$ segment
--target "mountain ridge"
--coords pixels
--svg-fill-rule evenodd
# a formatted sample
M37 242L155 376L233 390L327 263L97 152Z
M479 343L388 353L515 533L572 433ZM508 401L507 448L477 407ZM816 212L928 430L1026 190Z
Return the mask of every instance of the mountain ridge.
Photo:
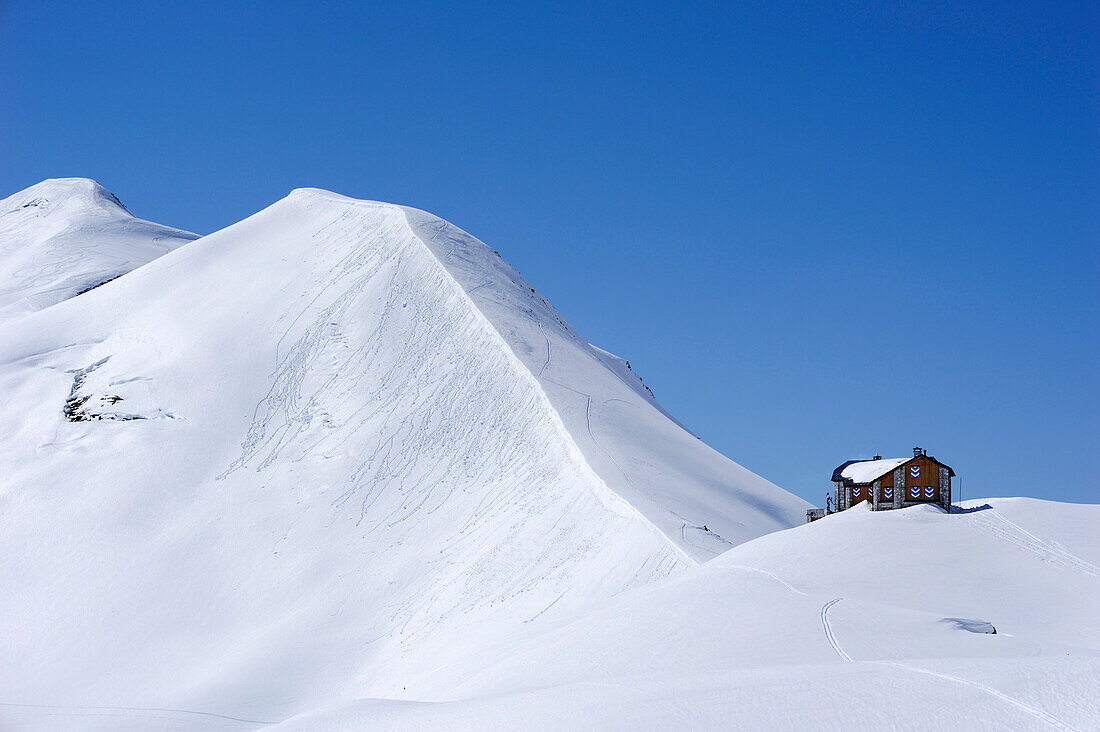
M659 529L679 549L697 563L757 534L738 532L738 519L695 506L681 506L676 514L655 517L635 502L652 506L660 500L660 491L647 474L655 469L656 441L663 439L681 439L680 449L689 452L697 463L713 460L712 475L719 492L732 480L721 473L736 470L742 501L754 499L762 492L783 490L748 471L698 440L660 405L640 379L631 384L604 361L609 354L584 340L537 290L487 245L446 221L420 209L389 203L355 199L317 188L302 188L293 190L285 200L309 197L343 205L389 206L403 213L413 234L417 236L534 380L583 457L607 486ZM651 408L675 427L669 430L656 419L646 423L664 428L656 437L634 433L631 438L649 437L649 463L636 467L628 462L634 459L623 446L610 445L597 439L594 429L602 417L600 410L613 401L638 409ZM551 340L582 354L599 367L583 372L589 380L603 373L615 381L604 388L620 384L638 398L629 403L630 394L613 393L598 407L590 395L580 393L545 374L552 365ZM786 513L772 524L774 530L799 523L810 504L783 491L788 496ZM534 323L546 345L546 360L540 363L531 338L520 332L517 322L524 320ZM583 423L575 406L570 420L569 391L584 397ZM721 505L713 490L698 502ZM502 306L500 294L512 289L513 297ZM586 450L585 435L591 438Z
M693 562L587 464L527 370L394 206L347 206L296 195L141 266L128 275L5 327L0 342L0 386L11 398L0 406L0 552L17 560L0 566L0 610L21 632L0 637L10 662L0 673L0 684L26 703L59 703L52 690L67 689L70 703L222 709L247 718L263 699L278 698L277 715L326 702L342 688L392 696L426 675L434 663L468 653L489 638L690 567ZM72 422L62 408L73 397L101 418ZM156 663L162 656L177 659L171 670Z

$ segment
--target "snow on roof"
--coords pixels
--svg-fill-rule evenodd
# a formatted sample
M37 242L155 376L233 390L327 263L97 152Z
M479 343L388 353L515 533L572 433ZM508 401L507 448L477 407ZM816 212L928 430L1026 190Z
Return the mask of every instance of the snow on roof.
M849 465L841 471L841 476L858 484L868 483L881 476L893 470L913 458L892 458L855 462Z

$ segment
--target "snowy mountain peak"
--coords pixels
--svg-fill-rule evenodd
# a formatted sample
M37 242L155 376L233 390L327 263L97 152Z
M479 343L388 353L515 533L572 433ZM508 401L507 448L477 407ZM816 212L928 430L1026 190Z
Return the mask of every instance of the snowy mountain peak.
M551 303L493 249L447 221L417 209L372 201L358 200L316 188L300 188L267 210L294 218L314 217L341 222L387 216L403 224L475 309L533 379L587 463L607 486L646 518L680 550L700 562L759 535L801 522L807 503L707 447L667 413L625 361L593 345L576 332Z
M119 211L129 216L133 216L116 196L97 182L88 178L73 177L47 179L11 196L0 203L0 213L4 214L24 209L35 209L27 213L41 215L54 212L60 206L67 215L82 209L96 209L111 212Z
M115 195L93 180L85 178L56 178L43 181L0 201L0 325L17 320L116 278L198 237L193 234L135 218Z
M585 456L593 435L627 472L644 454L617 446L600 405L612 397L601 384L600 362L566 349L552 333L553 361L532 372L520 350L529 329L550 328L518 289L476 267L484 294L460 279L460 254L479 260L484 247L433 218L392 206L299 192L237 224L178 249L102 287L35 314L35 327L8 327L0 341L0 390L20 397L0 403L0 452L16 508L6 513L0 553L31 543L58 548L60 584L93 575L103 578L78 604L40 604L49 594L30 582L0 598L0 616L12 613L29 649L60 627L86 636L80 658L55 666L57 688L79 688L78 679L97 678L83 693L121 699L134 683L175 689L185 677L196 694L233 676L252 679L246 695L261 698L270 679L260 669L275 658L296 659L282 682L317 701L334 690L318 669L330 669L343 683L390 693L400 674L385 679L378 669L403 667L410 678L429 658L461 653L479 635L557 614L694 565L659 513L619 492L625 479ZM205 670L156 669L167 627L180 624L204 638L192 656ZM151 591L165 565L184 577L222 575L199 591L185 582L114 615L119 591L134 599ZM689 479L669 493L669 506L690 514L699 492ZM257 649L224 664L225 646L266 627ZM544 392L539 374L571 387L578 403ZM624 385L620 389L644 436L648 417ZM321 623L332 631L294 650L307 629ZM128 659L121 675L101 673L107 657ZM42 512L71 517L45 527L29 518ZM167 608L206 607L176 620ZM40 674L20 685L28 695L44 681ZM114 617L134 632L94 631L115 624ZM765 532L750 510L744 517L755 533ZM509 320L516 309L529 311L523 324ZM777 501L793 500L775 487ZM656 455L657 470L670 458Z

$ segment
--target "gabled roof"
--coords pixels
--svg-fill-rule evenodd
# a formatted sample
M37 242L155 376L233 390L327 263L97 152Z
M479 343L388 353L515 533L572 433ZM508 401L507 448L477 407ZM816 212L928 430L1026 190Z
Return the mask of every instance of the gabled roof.
M850 460L837 467L833 472L832 481L854 484L868 484L906 464L921 457L925 457L947 469L951 476L955 476L954 470L929 455L921 455L904 458L880 458L876 460Z
M862 460L849 460L834 469L831 480L835 482L844 480L841 474L843 470L854 463L863 462Z
M892 473L895 469L913 458L882 458L875 460L865 460L849 461L835 470L833 476L833 480L840 480L859 484L868 483L888 473Z

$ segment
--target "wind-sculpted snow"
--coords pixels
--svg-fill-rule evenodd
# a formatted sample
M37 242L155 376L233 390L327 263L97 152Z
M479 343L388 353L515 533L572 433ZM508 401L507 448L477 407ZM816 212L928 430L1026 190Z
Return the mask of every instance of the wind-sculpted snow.
M194 239L196 235L135 218L116 197L91 180L73 178L47 180L0 201L0 324L14 320L110 281Z

